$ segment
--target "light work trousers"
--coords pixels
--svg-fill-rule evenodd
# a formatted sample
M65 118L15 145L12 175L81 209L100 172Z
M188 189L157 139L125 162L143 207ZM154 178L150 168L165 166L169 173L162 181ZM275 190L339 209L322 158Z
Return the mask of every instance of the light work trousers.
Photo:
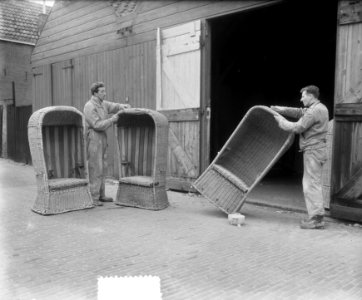
M322 189L322 168L327 159L327 154L326 149L324 146L323 148L310 150L305 150L303 153L304 173L303 178L303 191L308 214L309 218L313 217L317 215L324 215L324 205Z
M94 203L98 202L100 197L103 198L105 197L105 176L107 169L107 156L106 152L107 148L107 137L105 132L98 132L93 130L89 130L87 137L87 153L89 173L90 186L90 190L92 198Z

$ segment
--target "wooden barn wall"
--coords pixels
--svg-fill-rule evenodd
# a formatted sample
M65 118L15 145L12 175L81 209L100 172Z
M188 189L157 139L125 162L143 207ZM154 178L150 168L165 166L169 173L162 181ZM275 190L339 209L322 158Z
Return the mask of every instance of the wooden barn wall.
M362 10L362 4L355 1L339 1L339 24L337 34L337 48L336 69L335 92L335 123L333 147L332 185L332 194L340 193L341 191L346 190L346 195L349 185L353 189L352 185L362 179L357 179L353 176L362 172L362 71L362 17L356 18L352 14L346 13L351 5L358 5L360 10Z
M13 98L12 83L13 81L15 84L15 88L16 106L24 106L31 105L32 101L32 94L31 90L32 88L31 65L31 54L34 46L22 44L3 41L0 41L0 67L1 65L0 74L0 100L9 99Z
M27 137L27 124L32 111L32 82L31 59L31 54L34 46L30 45L5 41L0 41L0 100L9 103L3 113L6 113L6 124L2 124L2 119L0 123L0 128L1 136L3 129L6 130L6 136L4 136L4 141L7 146L7 150L0 154L17 161L28 163L30 162L30 154ZM2 137L0 141L2 145Z
M32 66L39 72L34 78L34 86L39 87L34 95L34 105L38 108L57 103L70 104L81 110L90 96L89 86L96 81L101 81L105 82L108 99L118 102L126 102L135 107L156 108L156 33L158 27L165 28L199 19L208 18L258 7L276 1L138 1L136 12L120 18L117 17L109 1L86 1L66 2L56 1L32 55ZM115 158L115 142L109 137L108 175L118 176ZM199 130L192 131L188 128L174 128L181 136L192 135L191 140L199 140ZM66 97L59 94L66 87L73 92ZM71 65L66 76L63 68L66 63ZM172 173L176 174L180 171L174 166ZM107 134L113 138L112 128ZM194 161L200 161L198 156Z
M155 65L155 41L149 41L144 43L121 48L83 56L68 60L34 68L34 84L36 109L52 105L71 105L82 111L85 103L91 98L90 88L91 84L98 81L104 82L106 86L107 99L119 103L128 103L133 107L155 108ZM116 176L118 173L114 156L116 152L113 137L113 129L108 129L109 140L108 171L110 176Z
M100 81L105 82L107 97L108 100L120 103L127 103L134 107L155 108L155 76L153 75L155 72L155 42L151 41L136 45L75 58L74 61L73 70L74 84L72 88L73 92L73 100L72 105L83 111L84 104L90 97L90 86L93 82ZM116 145L113 138L114 136L113 128L109 128L108 133L108 142L109 146L108 159L108 176L118 176L117 162L115 157L116 151Z
M77 1L73 2L63 1L56 1L32 55L33 66L43 65L85 55L156 40L156 30L159 26L163 28L199 19L208 18L253 8L278 1L255 1L139 1L135 12L121 18L117 17L109 1ZM131 27L131 32L126 31L123 35L116 32Z
M53 97L63 97L63 100L57 100L66 105L71 105L83 111L84 104L91 97L90 88L91 84L98 81L104 82L106 87L107 98L111 101L122 103L128 103L134 107L138 107L155 108L155 78L154 74L155 66L155 41L145 43L74 58L74 60L57 63L52 65L52 79L51 81ZM68 63L69 68L58 67ZM64 88L69 89L61 94ZM60 104L53 101L53 105ZM54 70L54 65L56 65L57 71Z

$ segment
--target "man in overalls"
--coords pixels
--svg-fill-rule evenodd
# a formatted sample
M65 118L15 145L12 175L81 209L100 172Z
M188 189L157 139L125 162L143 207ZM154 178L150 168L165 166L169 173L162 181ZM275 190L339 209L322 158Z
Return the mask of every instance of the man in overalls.
M303 229L323 229L324 225L323 218L325 213L322 190L322 165L327 161L326 139L328 128L329 117L328 110L319 100L319 88L315 86L311 85L301 89L302 96L300 100L306 108L296 108L276 106L270 106L273 110L283 115L298 119L298 122L291 122L279 115L274 116L280 128L286 131L295 133L300 135L299 145L300 149L303 153L303 164L304 168L303 181L303 191L309 218L301 222L300 227Z
M86 133L87 141L87 155L89 172L90 186L90 190L93 200L93 204L96 206L102 206L102 202L112 202L113 199L105 196L105 178L107 167L107 158L106 154L107 146L107 139L106 130L114 123L118 121L118 112L131 106L125 104L115 103L104 100L106 95L104 83L100 82L92 83L91 90L92 98L84 105L84 112L87 129ZM115 114L110 117L109 114Z

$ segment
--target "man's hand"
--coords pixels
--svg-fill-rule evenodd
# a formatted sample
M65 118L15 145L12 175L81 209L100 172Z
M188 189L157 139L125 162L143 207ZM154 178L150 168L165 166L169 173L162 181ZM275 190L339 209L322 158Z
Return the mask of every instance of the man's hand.
M274 117L276 121L277 122L280 129L290 132L294 132L295 126L296 123L290 122L283 117L283 116L275 114Z
M273 115L275 119L278 124L278 127L282 129L284 129L282 125L283 125L283 121L284 119L281 115L277 114L275 114Z
M115 123L117 122L119 118L119 114L117 113L118 114L114 114L111 118L112 122Z
M120 108L121 107L120 109L128 109L131 108L131 105L127 104L120 104Z

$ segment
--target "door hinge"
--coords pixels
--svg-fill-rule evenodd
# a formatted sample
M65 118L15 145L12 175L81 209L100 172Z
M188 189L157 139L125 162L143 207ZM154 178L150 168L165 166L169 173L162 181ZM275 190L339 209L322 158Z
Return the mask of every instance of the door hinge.
M202 109L200 109L200 117L206 116L204 117L208 120L209 120L211 115L211 109L210 107L206 107Z

